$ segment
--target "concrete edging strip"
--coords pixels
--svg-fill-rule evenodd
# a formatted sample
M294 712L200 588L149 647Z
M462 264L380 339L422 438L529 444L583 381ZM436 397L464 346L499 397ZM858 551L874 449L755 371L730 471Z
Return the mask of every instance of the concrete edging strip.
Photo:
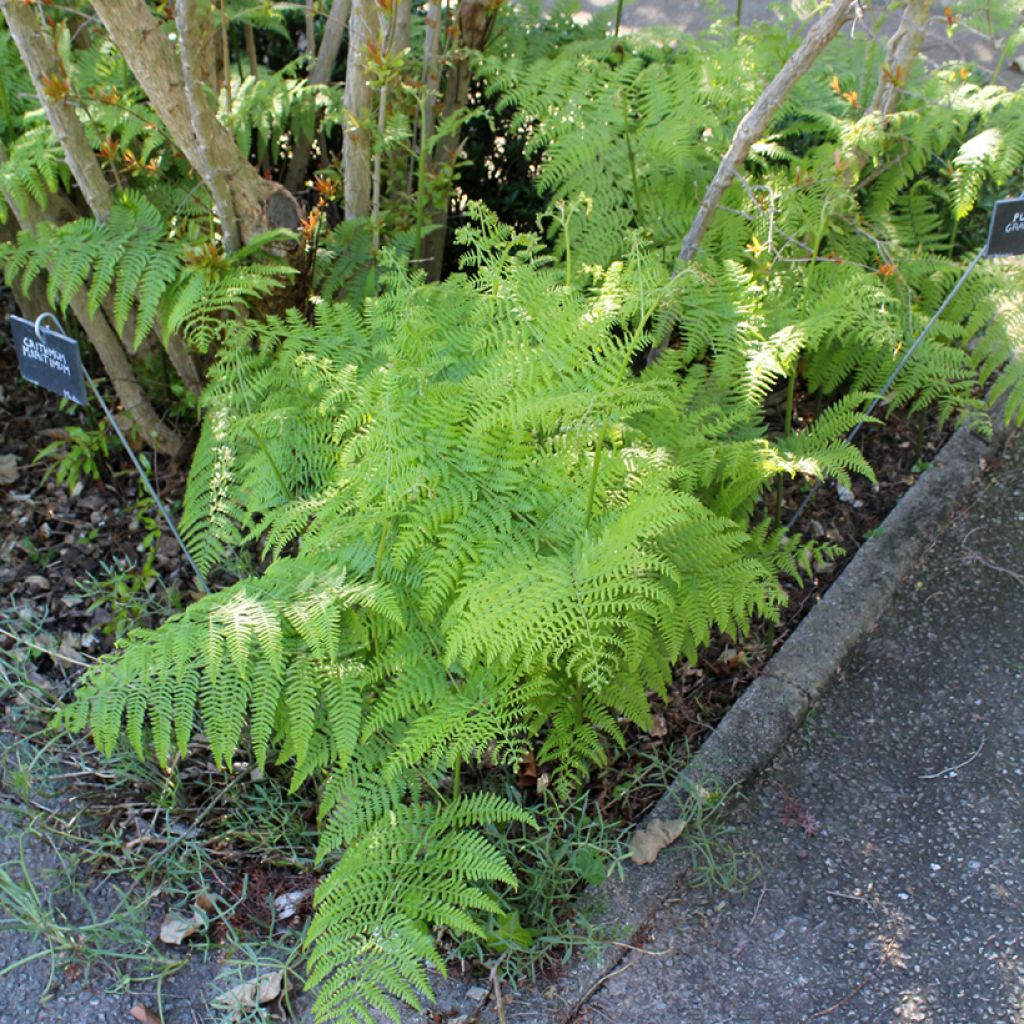
M1010 435L1000 403L993 412L993 437L985 440L966 428L959 429L886 518L880 530L859 548L853 559L727 714L644 819L643 825L677 820L691 793L708 787L722 792L749 780L769 764L839 672L851 649L871 630L892 599L900 583L928 547L982 471L982 461L996 453ZM684 867L683 851L670 845L650 865L625 864L622 877L610 879L593 893L608 928L627 938L636 934L675 890ZM629 951L621 944L605 946L599 959L576 966L564 979L561 995L572 1008L561 1018L568 1021Z

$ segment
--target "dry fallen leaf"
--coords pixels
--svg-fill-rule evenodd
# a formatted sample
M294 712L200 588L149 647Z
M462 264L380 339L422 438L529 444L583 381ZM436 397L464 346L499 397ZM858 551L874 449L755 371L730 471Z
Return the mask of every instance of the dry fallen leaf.
M284 978L284 970L278 970L261 976L256 980L241 983L213 1000L212 1004L215 1008L228 1011L230 1021L240 1021L247 1011L277 999L281 992Z
M653 713L651 719L651 724L649 730L649 735L655 738L660 738L667 735L668 729L665 717L660 713Z
M162 942L174 945L180 945L190 936L202 930L205 925L205 921L199 914L195 913L190 917L186 917L172 910L166 914L161 924L159 937Z
M637 864L651 864L663 849L676 840L685 828L688 819L682 818L673 820L656 819L647 826L636 831L630 842L630 857Z
M18 463L17 458L14 454L2 454L0 457L0 483L5 485L14 483L17 479L19 475Z
M538 775L538 769L535 756L532 751L528 751L522 759L516 781L517 788L524 789L530 789L536 786Z
M163 1024L162 1019L147 1008L144 1004L136 1003L128 1011L131 1016L142 1024Z
M281 894L275 898L274 903L279 921L287 920L295 916L304 902L314 895L312 887Z

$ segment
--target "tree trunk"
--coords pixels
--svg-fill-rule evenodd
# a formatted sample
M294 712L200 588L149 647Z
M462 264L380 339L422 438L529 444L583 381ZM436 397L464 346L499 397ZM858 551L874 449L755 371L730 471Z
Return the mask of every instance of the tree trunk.
M353 0L349 29L349 40L344 102L348 122L345 128L343 140L343 171L345 220L368 217L371 209L371 162L372 136L371 129L373 94L367 80L368 44L379 45L380 25L375 0Z
M203 165L207 165L226 181L234 223L224 226L226 235L235 231L244 244L260 233L276 227L296 228L300 210L295 200L281 185L263 178L240 151L230 134L209 111L209 118L202 117L199 132L194 124L183 67L170 40L143 0L94 0L93 7L121 52L176 145L201 177ZM199 94L198 106L209 107L198 83L192 83Z
M317 54L316 62L309 76L309 83L319 85L326 84L330 81L335 63L339 54L345 28L348 22L351 8L351 0L334 0L326 22L320 48Z
M441 0L427 0L425 16L424 53L423 62L423 83L426 107L421 131L420 150L427 147L432 137L436 118L436 106L439 99L440 71L440 41L442 37L443 8ZM427 160L429 165L429 154Z
M460 0L456 15L457 43L462 52L448 70L442 106L442 120L467 106L471 75L468 50L481 50L485 44L492 22L491 4L486 0ZM429 281L438 280L441 274L447 235L449 197L446 193L442 202L428 211L426 223L433 224L433 230L423 239L420 256ZM428 163L429 171L445 166L453 168L462 142L461 130L437 139ZM429 125L432 135L434 122L431 118Z
M389 48L392 53L400 53L411 45L411 0L395 0L394 26L392 40Z
M682 243L678 257L678 264L685 264L693 259L726 190L754 144L761 138L773 117L796 83L810 68L820 53L836 35L841 27L854 16L859 0L833 0L832 5L812 26L799 46L738 125L730 146L706 191L696 216Z
M240 223L233 204L228 175L231 168L220 166L215 162L219 156L227 155L226 151L215 152L214 138L219 127L213 110L203 92L201 68L196 64L202 48L195 0L177 0L175 12L184 89L196 143L196 161L193 165L209 190L222 228L224 249L229 252L235 251L241 247Z
M315 59L317 50L315 36L315 19L314 0L305 0L305 32L307 49L307 53L311 58Z
M307 79L311 85L323 85L329 82L340 48L345 28L348 21L351 7L351 0L334 0L325 27L315 64ZM292 156L285 179L285 186L291 193L301 189L308 173L312 145L312 138L301 134L295 140Z
M907 0L899 25L890 39L883 71L869 109L887 118L894 110L899 97L906 85L924 39L931 7L931 0Z
M256 50L255 35L251 24L247 22L243 25L243 31L247 56L249 62L251 75L255 79L259 80L259 68L258 55Z
M64 69L60 64L52 39L43 29L33 8L18 0L0 0L0 6L23 61L30 74L37 95L63 151L73 175L93 215L102 222L108 217L113 203L111 191L76 111L68 98L69 83Z

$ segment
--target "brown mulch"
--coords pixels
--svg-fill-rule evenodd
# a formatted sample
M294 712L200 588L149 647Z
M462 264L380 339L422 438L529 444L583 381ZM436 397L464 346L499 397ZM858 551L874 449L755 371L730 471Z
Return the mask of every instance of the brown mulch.
M20 379L13 347L5 337L0 345L0 464L8 469L0 486L0 609L0 627L9 630L11 619L20 625L19 634L62 655L35 664L44 675L48 667L66 668L110 651L114 640L112 624L118 615L138 615L133 624L152 625L163 615L170 594L185 592L190 585L178 547L166 531L158 531L148 499L144 501L136 475L112 431L108 431L109 461L99 480L82 477L70 491L56 482L53 461L34 462L38 451L54 442L69 441L68 427L96 427L99 410L79 409ZM186 468L151 458L158 494L172 503L183 491ZM95 602L91 581L100 581L115 572L125 572L137 592L120 594L120 603ZM0 650L11 650L16 642L0 633Z

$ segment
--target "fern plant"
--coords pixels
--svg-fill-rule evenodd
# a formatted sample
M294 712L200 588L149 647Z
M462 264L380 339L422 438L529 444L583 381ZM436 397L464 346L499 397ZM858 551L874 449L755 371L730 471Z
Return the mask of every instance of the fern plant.
M143 249L168 260L165 297L152 309L213 357L182 527L200 567L236 580L151 631L138 632L90 673L65 718L108 750L122 732L165 763L201 727L222 766L240 746L289 768L293 785L320 784L321 858L332 867L318 894L310 958L321 1019L366 1020L430 993L428 966L444 969L434 942L446 932L481 935L515 876L485 832L530 825L530 815L500 795L500 779L529 752L550 772L555 794L566 796L623 741L624 723L648 727L650 695L664 696L674 660L695 657L714 629L736 635L757 615L772 619L782 600L779 576L805 573L815 548L773 525L766 497L781 477L872 475L846 436L959 273L973 207L1010 167L1016 130L1014 99L939 76L929 87L959 114L942 128L925 102L884 123L863 116L826 70L800 87L731 189L697 260L677 272L674 250L739 116L790 45L780 33L765 46L722 38L670 47L634 40L581 41L480 63L509 107L551 203L542 234L514 229L472 204L458 241L466 254L462 272L428 287L400 253L370 244L365 274L349 225L307 238L327 242L308 278L319 291L311 309L236 318L245 299L265 300L287 268L191 247L147 211L156 198L126 196L118 244L129 276ZM1024 388L1006 360L1023 326L1005 298L1009 268L990 268L964 288L889 394L890 405L937 405L950 417L978 412L972 389L991 376L1019 402ZM91 224L13 246L9 273L27 277L53 259L55 298L74 286L117 302L149 280L109 274L103 225ZM792 400L798 375L821 402L797 423ZM649 367L644 358L673 323L673 346ZM786 392L782 424L765 411L776 392ZM287 132L283 121L263 124L270 142ZM243 107L236 128L259 123Z
M885 119L863 112L847 84L871 67L871 44L846 43L801 82L747 162L743 179L730 188L694 266L686 271L672 311L681 346L691 359L704 360L715 341L715 320L705 320L705 291L748 289L747 315L735 325L749 337L746 352L726 373L760 393L799 376L823 398L840 390L873 391L887 381L905 349L941 303L964 265L963 246L980 247L991 201L1012 182L1024 145L1024 109L1017 95L999 86L978 86L963 67L939 70L918 81L908 107ZM481 62L497 102L513 111L511 125L536 163L538 184L563 211L549 219L555 247L575 273L620 257L630 228L646 229L668 268L674 264L681 226L689 223L740 116L785 53L782 38L760 35L736 40L712 35L671 45L640 39L584 39L527 60L512 52L497 53ZM1011 268L982 268L958 295L889 393L888 407L937 405L943 414L985 424L972 394L979 378L1002 374L998 388L1018 395L1021 372L1014 318L993 298ZM595 152L606 170L594 174Z
M187 503L189 537L204 568L228 560L243 546L260 546L266 570L198 602L154 632L133 634L122 653L91 672L67 718L107 749L124 728L140 750L150 743L163 761L201 725L222 764L246 741L261 765L270 754L291 766L293 784L324 775L322 856L340 857L320 892L311 960L321 1018L358 1019L429 989L421 963L442 964L430 943L437 928L473 932L498 909L491 890L515 878L476 829L529 818L522 809L485 790L467 794L464 779L484 761L514 767L529 748L550 767L558 790L567 792L622 739L622 720L647 725L649 693L664 693L674 659L694 656L713 628L737 633L756 615L773 615L780 601L779 572L801 573L813 550L756 524L756 494L778 473L868 468L837 436L855 414L850 408L783 448L765 438L757 406L718 390L715 376L674 354L637 377L631 365L647 344L651 314L676 286L639 243L593 287L578 290L543 253L539 237L513 233L483 213L461 241L475 252L473 274L426 287L393 260L382 293L362 307L322 303L311 327L296 315L235 328L217 358Z
M145 195L129 190L120 194L106 222L84 217L59 226L42 220L35 232L21 231L15 242L6 246L4 270L8 285L18 284L25 291L42 272L47 273L47 299L63 311L79 291L86 290L91 314L110 297L116 330L124 331L130 315L135 315L134 343L137 347L159 320L165 337L179 331L197 349L205 352L223 331L224 318L271 294L296 271L279 260L270 262L264 248L287 233L270 233L226 257L212 245L196 247L169 237L162 214Z

